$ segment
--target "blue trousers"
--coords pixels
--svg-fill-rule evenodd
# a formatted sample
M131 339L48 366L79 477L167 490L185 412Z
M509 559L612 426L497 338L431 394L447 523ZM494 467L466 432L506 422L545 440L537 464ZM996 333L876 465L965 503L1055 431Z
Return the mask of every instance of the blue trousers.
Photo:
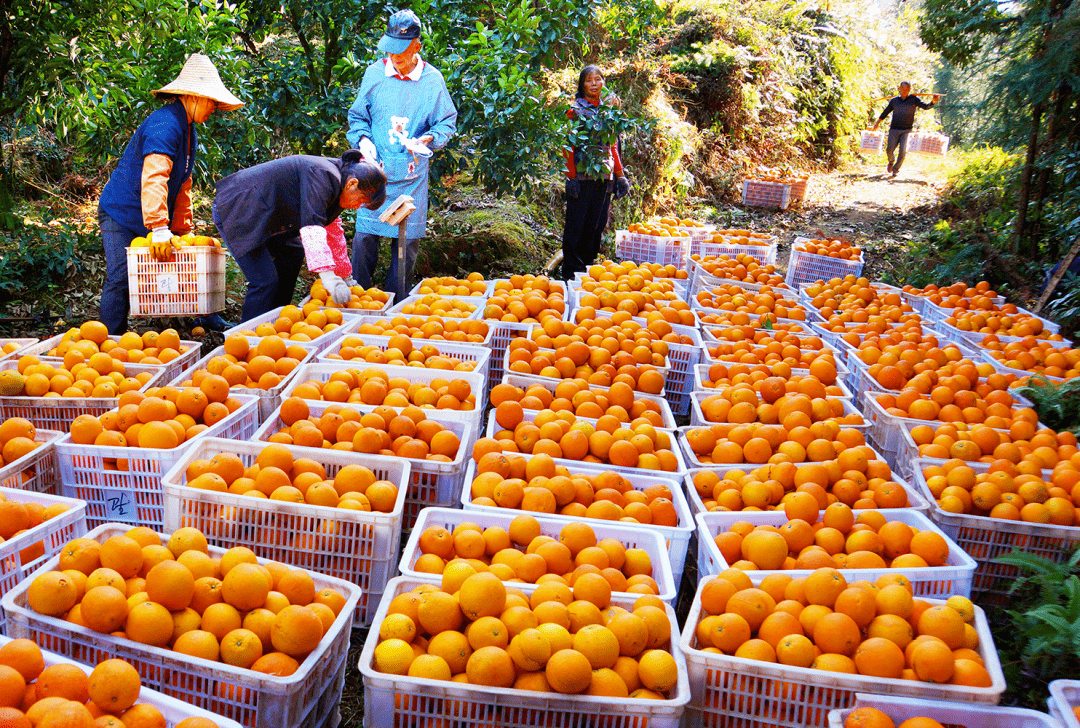
M133 231L125 228L99 208L98 218L107 265L105 282L100 297L100 319L106 326L111 336L126 333L129 305L128 272L126 250L135 238L144 235L146 231Z
M291 303L301 266L304 261L304 251L299 238L279 235L268 238L265 244L234 259L248 281L241 317L242 321L246 321L279 307ZM214 209L213 218L218 230L222 229ZM223 236L223 242L228 243Z
M353 276L359 285L368 288L372 286L372 279L377 266L379 252L383 239L379 236L357 232L353 240L352 257ZM406 271L405 290L397 291L397 251L396 240L391 240L390 267L382 290L395 293L395 304L403 299L413 287L413 274L420 243L419 239L406 241Z

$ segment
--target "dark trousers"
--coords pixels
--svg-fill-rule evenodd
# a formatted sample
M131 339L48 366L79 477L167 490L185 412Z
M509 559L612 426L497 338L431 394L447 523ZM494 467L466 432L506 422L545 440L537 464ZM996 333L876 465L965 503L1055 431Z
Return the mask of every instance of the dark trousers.
M571 280L576 272L583 272L595 260L600 248L602 235L607 225L610 205L612 197L613 183L609 180L581 180L577 199L568 196L563 237L563 280Z
M291 303L300 269L304 261L304 251L299 236L274 235L268 238L264 244L241 256L233 256L247 279L247 287L241 317L243 322L281 306ZM222 230L216 207L212 211L213 220L220 234ZM228 241L222 233L222 242L228 247Z
M365 288L370 288L378 262L378 258L383 238L375 235L357 232L354 237L352 249L352 261L353 275L358 284ZM382 290L395 293L395 303L400 302L413 287L413 276L420 243L419 239L406 241L406 273L404 290L397 290L398 267L397 262L397 241L389 238L391 247L389 270Z
M900 130L890 129L887 142L886 151L889 164L893 172L898 172L903 164L906 154L907 136L911 131L910 129ZM896 160L894 163L894 150L896 153Z
M106 277L100 299L100 319L106 326L111 336L126 333L129 301L128 272L126 250L134 239L143 235L143 232L126 229L105 212L99 208L98 215L99 227L101 232L106 260Z

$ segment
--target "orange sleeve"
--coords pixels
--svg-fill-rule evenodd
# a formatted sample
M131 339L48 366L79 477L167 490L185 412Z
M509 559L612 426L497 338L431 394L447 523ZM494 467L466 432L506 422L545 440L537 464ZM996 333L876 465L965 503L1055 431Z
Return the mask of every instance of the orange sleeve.
M168 191L168 181L172 168L172 160L165 154L149 154L144 159L141 178L141 207L145 227L151 230L169 225L169 219L167 201Z

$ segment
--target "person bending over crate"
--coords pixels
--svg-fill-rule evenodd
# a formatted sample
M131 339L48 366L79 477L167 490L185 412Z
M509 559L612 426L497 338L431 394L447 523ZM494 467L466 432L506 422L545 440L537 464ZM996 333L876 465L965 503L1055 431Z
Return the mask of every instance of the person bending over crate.
M213 63L205 55L194 53L187 59L178 77L171 83L150 93L171 102L154 112L137 128L103 191L99 202L98 217L107 264L106 278L100 300L100 318L113 336L126 332L129 303L127 249L135 238L149 237L152 257L163 260L171 250L171 236L191 233L193 223L190 191L197 145L196 124L204 123L215 110L232 111L244 104L225 88ZM212 328L221 319L216 314L206 319Z
M907 80L899 84L898 96L891 98L872 129L876 131L883 120L891 113L892 115L886 149L888 161L887 171L895 178L905 160L907 135L912 131L916 109L926 110L932 108L941 96L933 93L931 102L927 103L920 100L917 95L911 93L911 85ZM894 151L897 157L894 163Z
M275 308L291 303L302 260L306 259L308 270L317 274L334 302L343 305L351 299L350 287L356 286L339 215L343 209L378 209L385 200L386 176L379 167L364 160L358 150L349 150L339 159L305 155L295 155L264 163L239 171L220 180L212 207L213 218L223 242L230 250L248 280L241 319L248 321Z

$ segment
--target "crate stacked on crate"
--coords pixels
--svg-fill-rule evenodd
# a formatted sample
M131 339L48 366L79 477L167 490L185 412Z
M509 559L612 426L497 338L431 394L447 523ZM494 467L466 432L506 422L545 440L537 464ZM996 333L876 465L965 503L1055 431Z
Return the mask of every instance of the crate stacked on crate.
M171 467L185 457L186 453L201 439L217 436L241 440L249 438L256 430L258 423L258 399L250 396L238 395L233 397L235 408L197 434L174 447L154 446L157 442L147 438L147 446L129 442L120 433L120 410L104 416L116 419L118 430L107 441L114 444L82 444L76 441L83 431L74 428L55 444L64 495L87 502L87 521L93 527L109 522L121 522L160 528L163 523L163 502L162 479ZM147 429L156 424L167 429L172 426L152 420L138 426ZM122 416L137 419L142 410L133 407ZM88 423L92 435L93 421Z
M653 655L626 646L621 651L636 654L646 663L637 680L642 687L629 696L583 694L594 679L590 659L570 646L554 651L547 634L559 645L574 645L592 653L585 640L608 629L599 625L550 631L546 626L517 635L505 649L490 644L472 652L467 661L451 656L453 667L447 662L431 677L417 677L406 674L413 658L403 651L410 645L402 640L368 638L358 664L363 677L366 723L375 728L443 722L464 726L496 725L523 728L553 721L560 725L610 724L614 726L647 725L659 728L678 728L690 697L684 662L675 644L680 639L674 611L668 606L647 612L652 628ZM371 633L389 621L392 600L409 601L418 589L443 594L437 581L402 578L393 580L384 596ZM505 590L483 582L493 601L462 617L462 631L483 619L479 614L499 616L498 603L506 600ZM612 668L601 668L595 680L627 689L624 679ZM633 613L636 599L611 596L610 605ZM435 625L422 618L416 636L431 634ZM520 610L546 609L550 596ZM465 674L465 680L449 679L453 672ZM536 652L524 644L530 640L537 644ZM515 672L526 668L530 671L515 679ZM663 665L663 676L651 669ZM443 599L428 593L426 599ZM595 638L609 644L605 636Z
M187 720L198 721L197 725L205 727L212 725L218 728L242 728L239 723L195 706L159 691L150 689L140 684L133 705L143 705L153 709L149 711L138 707L126 717L133 724L137 721L149 721L143 724L154 725L159 713L165 722L156 724L174 727ZM97 665L85 664L39 648L41 659L40 666L44 669L57 666L70 666L91 677ZM96 708L96 712L109 716L108 720L115 724L120 724L121 709L106 714L102 706L90 701L86 715L92 715L89 706ZM12 726L31 725L27 715L25 724L15 717L6 715ZM0 649L11 643L13 638L0 636ZM47 710L43 710L34 717L40 722L46 719ZM106 674L116 678L119 671L110 670ZM38 704L36 690L31 690L32 698ZM115 689L124 687L119 683L109 686ZM50 717L47 722L55 720Z
M400 411L408 406L433 405L437 409L423 409L429 418L454 434L458 441L457 453L452 457L432 459L429 452L419 452L408 460L412 466L410 483L404 504L403 529L409 530L421 509L428 506L448 506L458 501L462 485L466 460L472 443L480 429L483 410L483 374L476 372L447 372L414 367L380 366L382 373L395 382L408 386L420 384L413 396L381 387L382 399L377 402L369 396L368 401L348 402L347 385L342 389L343 400L325 400L316 383L324 386L347 371L338 363L322 363L304 366L297 378L283 394L283 401L295 397L306 401L310 412L320 413L328 406L351 407L360 412L374 411L378 407L388 407ZM453 386L468 390L470 410L459 409L461 400L451 395L453 402L448 401L440 405L438 392L427 386L441 379L451 381ZM266 441L285 424L278 415L270 415L255 436ZM362 385L351 390L361 392L361 397L368 392ZM417 398L435 396L432 401Z
M539 545L548 539L559 541L562 534L582 538L581 543L604 543L599 548L618 542L619 546L611 554L621 553L625 560L627 550L633 549L629 567L623 571L625 561L612 568L630 579L635 575L647 576L658 586L654 595L674 608L678 594L678 585L674 580L664 539L657 533L621 523L587 523L567 516L536 514L530 516L540 530L528 543L517 544L520 555L535 542ZM445 567L455 558L465 558L455 547L431 546L426 542L432 538L475 526L482 537L486 532L493 542L505 543L502 532L517 534L514 513L479 513L447 508L426 508L422 512L402 553L400 568L403 577L418 579L441 577L445 572ZM527 594L532 594L544 574L536 575L528 564L519 569L521 576L509 566L514 557L508 554L496 561L493 553L475 558L508 566L512 571L500 570L501 577L523 579L518 585ZM557 554L545 551L551 560L544 573L558 573L555 568L566 565L561 559L578 556L556 548ZM641 593L613 587L611 595L630 599ZM480 542L473 538L471 544L462 539L461 551L468 553ZM442 571L428 571L441 563ZM609 555L609 565L616 562Z
M1002 725L1011 728L1058 728L1052 710L1050 715L1033 710L910 697L889 696L857 693L853 704L847 708L830 711L828 728L850 728L861 725L858 721L870 710L883 713L896 727L917 719L935 720L939 725L960 726L967 728L997 728ZM873 712L874 719L879 719L878 712ZM1051 692L1055 683L1051 683Z
M171 532L183 528L195 528L203 532L211 545L226 548L245 546L259 557L352 582L363 590L356 605L355 626L369 626L387 581L396 575L404 506L412 468L408 459L356 454L335 449L284 445L293 458L294 470L316 473L340 492L327 499L326 488L319 488L320 495L304 493L305 502L245 497L241 492L222 492L191 486L187 468L224 455L233 455L244 468L252 466L269 443L207 438L188 450L163 478L164 504L164 531ZM391 483L398 491L385 512L380 501L371 504L362 492L371 486L369 479ZM335 500L346 501L350 495L359 496L367 503L368 511L330 504ZM351 465L339 483L335 476ZM266 530L271 525L277 534L268 537Z
M70 350L78 350L86 360L99 351L103 351L122 361L140 365L157 367L163 372L162 381L169 382L199 358L201 347L199 341L181 340L176 330L168 329L161 332L151 331L140 334L132 332L104 337L104 326L89 338L83 337L82 330L93 331L85 325L23 348L18 356L33 356L41 361L61 366Z
M766 207L776 207L785 211L791 203L791 184L772 180L760 179L744 179L742 186L742 204L747 206Z
M39 340L35 338L13 338L11 339L0 339L0 362L17 359L23 355L25 349L37 343Z
M55 445L65 434L59 431L39 429L35 427L32 437L37 446L7 463L0 457L0 487L9 488L52 495L59 495L60 482Z
M30 575L42 564L60 551L66 543L85 534L88 529L86 519L86 503L79 500L36 492L4 487L0 487L0 506L3 510L3 517L0 521L0 590L0 597ZM5 617L0 608L0 634L4 631ZM31 511L26 508L28 504L34 504Z
M284 725L317 728L334 721L343 686L353 616L360 596L360 588L349 582L317 573L309 573L315 596L327 588L340 594L339 609L330 625L321 624L322 638L312 647L311 619L306 613L302 616L304 631L295 633L296 640L281 644L285 653L294 653L297 664L293 673L282 677L192 656L152 644L153 628L147 626L147 642L134 641L129 624L124 636L103 633L56 616L43 615L31 607L30 589L35 580L59 569L59 557L47 560L32 579L26 579L6 594L0 602L8 618L8 636L32 639L44 648L68 658L93 663L112 658L123 658L138 670L145 687L162 692L249 728L279 728ZM84 537L102 544L111 538L129 533L129 524L102 524ZM181 533L184 539L175 541L177 550L200 549L194 533ZM147 622L155 624L150 612L170 614L158 603L137 606L147 613ZM245 599L257 606L264 593L245 591L234 600ZM205 553L214 560L227 553L222 548L208 547ZM295 615L304 605L284 607ZM160 543L164 544L171 536L157 534ZM263 526L272 534L272 525Z
M202 244L182 248L173 252L171 260L159 262L152 257L148 248L127 248L127 260L130 315L136 317L196 316L219 312L225 309L226 275L226 252L218 246Z
M817 621L810 637L777 640L780 654L764 639L750 640L751 629L700 631L700 623L709 616L731 620L744 614L742 604L755 602L758 590L751 588L747 579L726 589L715 587L721 578L700 580L679 644L689 667L692 698L686 710L690 720L704 725L729 724L755 728L824 728L829 725L829 711L849 709L858 693L870 692L938 701L951 700L995 706L1007 687L985 613L976 606L965 607L972 612L964 616L941 599L924 599L930 606L952 611L934 613L934 621L926 620L925 633L935 633L937 622L950 625L944 634L953 642L958 619L964 634L970 626L976 645L972 648L978 660L955 657L947 645L920 650L915 679L901 679L901 671L911 662L894 642L882 636L880 643L864 640L854 619L843 612L829 614L827 626ZM964 674L980 675L963 685L942 682L928 669L931 663L946 673L945 661L963 662ZM823 590L817 600L830 610L844 586L844 581ZM815 657L815 643L823 642L822 655ZM705 651L705 647L716 647L718 643L727 646L721 651ZM849 598L841 593L846 603L860 601L854 595ZM871 598L871 617L878 612ZM775 661L767 661L765 646ZM829 573L816 577L824 581ZM765 613L771 605L765 600Z
M864 255L861 249L843 240L818 240L799 236L793 241L786 280L789 286L800 289L817 281L827 281L834 278L843 278L848 275L861 276L864 263Z
M615 245L616 257L640 263L656 263L684 269L693 238L677 227L656 223L634 223L629 226L628 230L616 230Z
M913 587L915 597L933 597L946 598L953 595L970 596L976 562L925 515L909 509L889 509L866 511L841 508L834 513L838 522L848 519L854 524L865 513L877 513L885 521L877 528L878 534L886 523L906 524L909 539L915 532L935 535L933 540L923 537L927 544L925 548L917 547L924 553L932 552L939 560L926 567L913 559L909 565L891 566L874 550L877 560L859 548L857 537L846 547L848 556L861 550L866 558L849 559L855 565L835 563L849 582L865 579L874 582L885 576L906 578ZM743 568L725 557L716 539L722 534L732 534L740 537L735 541L746 542L747 534L732 532L732 526L745 522L755 526L782 528L792 520L784 510L777 511L709 512L696 514L699 555L699 575L717 575L731 568ZM792 564L793 568L786 568L784 562L788 555L777 550L770 553L762 552L769 561L742 563L754 586L760 587L762 581L770 575L782 574L793 579L808 577L815 569ZM879 534L879 539L866 539L861 543L885 550ZM813 529L804 529L802 535L791 538L813 538ZM900 545L902 541L894 545L898 552L912 547ZM832 528L850 539L851 532ZM772 537L762 537L762 544L767 541L773 547ZM817 519L828 523L826 516L819 514ZM817 520L808 523L804 517L803 523L812 527ZM940 558L942 547L946 556ZM739 553L740 560L746 557Z
M948 150L950 139L947 135L933 132L914 131L907 135L905 145L907 153L925 154L931 156L946 156Z
M931 504L930 515L946 534L960 545L977 563L973 584L973 592L980 603L1007 604L1010 586L1021 573L1013 566L997 562L997 558L1017 549L1056 563L1066 562L1080 543L1080 525L1062 525L1053 521L1029 520L1021 516L1000 517L991 510L985 516L972 512L962 512L964 504L958 506L946 503L951 510L942 507L941 499L950 497L935 483L931 486L927 478L937 478L936 474L945 470L936 461L919 458L912 464L912 480ZM991 466L985 463L968 462L963 465L965 478L971 479L975 487L987 482L996 485L994 480L987 478ZM982 490L976 496L984 497Z
M886 133L869 129L865 129L860 131L860 153L878 154L882 152Z

